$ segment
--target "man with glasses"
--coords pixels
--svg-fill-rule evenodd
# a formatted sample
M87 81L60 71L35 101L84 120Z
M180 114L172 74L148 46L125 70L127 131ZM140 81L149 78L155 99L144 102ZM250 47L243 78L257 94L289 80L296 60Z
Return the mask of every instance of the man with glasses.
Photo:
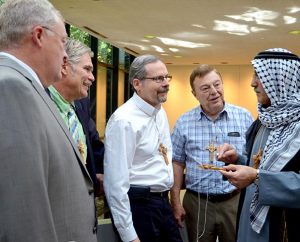
M160 241L177 242L182 242L168 199L168 193L173 184L173 170L171 160L172 149L167 116L161 104L167 100L167 95L171 78L164 63L154 56L150 55L143 55L135 59L130 67L129 80L135 91L133 97L115 111L108 121L105 134L104 185L106 195L116 227L123 241L146 242Z
M173 166L175 178L174 185L171 191L171 201L176 219L179 226L183 226L184 219L188 229L189 241L215 242L218 236L220 242L235 242L235 233L236 217L239 194L238 190L226 180L224 180L221 174L214 170L225 165L223 162L217 160L217 146L225 143L229 143L233 145L241 152L245 143L245 133L253 121L250 112L240 107L225 103L224 98L223 82L220 74L214 67L207 65L200 65L193 70L190 79L190 83L193 95L200 103L200 105L184 114L178 119L175 126L172 134L173 156ZM180 202L180 190L182 186L184 177L184 169L186 173L185 179L186 191L182 206Z
M62 16L47 0L6 0L0 8L0 119L0 152L1 156L0 167L0 241L13 242L31 242L35 241L50 242L83 241L96 242L96 222L92 180L83 164L78 150L74 143L72 138L54 104L47 94L45 88L61 79L62 64L67 57L64 47L67 37Z

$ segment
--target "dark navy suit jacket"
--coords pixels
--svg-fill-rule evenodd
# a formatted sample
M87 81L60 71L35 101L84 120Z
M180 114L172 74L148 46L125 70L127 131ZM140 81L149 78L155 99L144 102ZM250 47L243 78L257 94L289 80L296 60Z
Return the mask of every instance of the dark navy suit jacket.
M86 138L87 152L87 168L92 179L95 185L95 190L99 184L96 178L96 173L100 173L103 174L103 169L104 147L104 143L100 140L98 132L97 132L95 123L91 117L90 112L90 103L89 98L84 98L73 102L75 103L76 113L80 122L81 122Z

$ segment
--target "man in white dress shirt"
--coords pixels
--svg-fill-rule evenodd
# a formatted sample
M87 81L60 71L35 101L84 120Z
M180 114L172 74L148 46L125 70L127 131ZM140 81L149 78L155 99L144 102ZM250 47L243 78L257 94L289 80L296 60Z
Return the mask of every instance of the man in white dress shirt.
M146 242L182 242L168 198L168 192L173 185L172 152L169 127L166 114L161 104L167 100L167 95L171 78L164 63L154 56L150 55L143 55L134 60L130 69L129 80L135 91L133 97L115 111L108 121L105 134L104 187L115 225L123 241Z

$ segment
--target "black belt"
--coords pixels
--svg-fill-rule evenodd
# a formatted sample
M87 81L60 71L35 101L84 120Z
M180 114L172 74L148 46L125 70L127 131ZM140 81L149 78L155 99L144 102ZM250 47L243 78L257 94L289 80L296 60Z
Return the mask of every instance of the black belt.
M150 197L161 197L165 198L169 196L168 195L169 191L167 190L168 191L158 192L150 192Z
M186 189L186 191L196 196L199 196L200 198L207 199L208 197L208 201L215 203L216 202L222 202L230 199L231 198L232 198L238 194L239 194L240 191L238 190L234 190L233 192L224 194L210 194L200 193L193 191L189 189Z
M128 195L130 199L148 199L153 197L154 198L167 198L168 196L169 191L157 192L152 192L150 191L150 187L146 186L141 186L131 185L129 191L128 190Z

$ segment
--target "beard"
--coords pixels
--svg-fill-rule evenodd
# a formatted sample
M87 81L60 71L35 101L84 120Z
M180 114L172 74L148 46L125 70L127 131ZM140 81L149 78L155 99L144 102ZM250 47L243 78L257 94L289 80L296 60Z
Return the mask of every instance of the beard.
M158 92L158 99L160 103L163 103L167 101L167 96L169 89L170 88L164 88L166 89L160 90Z

